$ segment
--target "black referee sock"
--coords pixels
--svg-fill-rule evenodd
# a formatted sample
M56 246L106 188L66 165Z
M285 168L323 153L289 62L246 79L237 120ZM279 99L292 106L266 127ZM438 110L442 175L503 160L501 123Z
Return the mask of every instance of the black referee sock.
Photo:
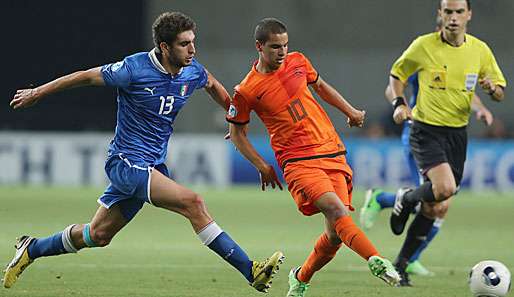
M404 201L405 201L410 204L415 205L419 202L421 201L430 202L435 202L436 200L434 194L432 190L432 184L429 180L414 190L406 193L404 196Z
M410 226L406 237L395 264L403 269L405 269L408 261L416 251L419 247L426 239L432 227L435 220L427 218L422 213L418 213L413 221Z

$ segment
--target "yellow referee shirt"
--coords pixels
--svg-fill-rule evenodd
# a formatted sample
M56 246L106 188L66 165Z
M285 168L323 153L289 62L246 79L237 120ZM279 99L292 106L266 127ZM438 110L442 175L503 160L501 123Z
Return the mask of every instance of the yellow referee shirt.
M466 34L465 42L459 47L452 46L443 40L441 33L437 32L418 37L394 64L391 71L391 75L406 83L409 76L418 72L419 88L416 105L413 110L413 118L418 121L436 126L459 127L467 125L471 109L471 100L479 79L488 77L494 84L506 87L506 81L489 47L482 41L470 35Z

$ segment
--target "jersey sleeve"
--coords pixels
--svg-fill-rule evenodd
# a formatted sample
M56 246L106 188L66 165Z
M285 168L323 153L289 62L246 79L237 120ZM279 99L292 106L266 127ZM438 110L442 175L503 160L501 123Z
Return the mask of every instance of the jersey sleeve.
M319 74L313 66L310 61L307 57L303 56L303 57L305 61L307 74L306 72L307 82L309 84L311 84L316 83L319 77Z
M395 62L392 67L390 74L404 83L406 83L411 75L420 70L422 66L422 46L419 38L414 40L411 44Z
M132 78L132 72L129 64L125 58L124 60L115 63L107 64L101 67L101 72L103 76L104 81L106 85L116 87L126 87L130 85Z
M234 95L231 101L231 104L228 111L226 116L226 120L231 123L242 125L249 123L250 119L250 115L251 109L246 99L236 88Z
M207 71L202 65L200 68L200 73L199 82L196 88L196 89L200 89L205 87L208 81L208 76Z
M490 79L494 84L504 87L506 87L507 83L501 70L498 65L496 60L490 48L484 43L484 49L482 55L482 60L483 62L480 71L479 76L481 79L486 78Z

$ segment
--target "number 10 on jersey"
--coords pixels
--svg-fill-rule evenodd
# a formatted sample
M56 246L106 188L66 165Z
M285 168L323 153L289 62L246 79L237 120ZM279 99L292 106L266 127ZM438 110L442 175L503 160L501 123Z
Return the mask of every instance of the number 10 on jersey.
M300 99L294 99L287 107L288 111L294 123L300 121L308 116L308 115Z

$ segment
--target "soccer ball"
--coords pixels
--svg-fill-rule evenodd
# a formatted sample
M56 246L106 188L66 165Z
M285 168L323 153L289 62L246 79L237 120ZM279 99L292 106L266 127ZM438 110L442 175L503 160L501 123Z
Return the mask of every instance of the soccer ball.
M469 277L469 286L471 291L475 297L502 297L506 296L510 289L511 281L511 274L505 265L497 261L487 260L489 261L482 261L477 264L471 269Z

